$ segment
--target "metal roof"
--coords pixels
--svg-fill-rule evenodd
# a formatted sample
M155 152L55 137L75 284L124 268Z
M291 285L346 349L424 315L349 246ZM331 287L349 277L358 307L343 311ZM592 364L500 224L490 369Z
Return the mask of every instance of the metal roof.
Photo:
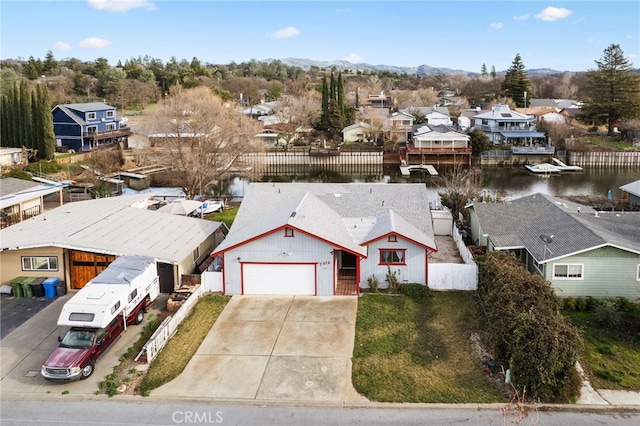
M426 188L424 184L348 183L344 184L322 183L250 183L228 236L216 249L214 253L218 253L284 226L289 225L357 253L365 254L367 249L359 245L375 237L394 231L427 247L436 248Z
M0 181L0 209L2 209L19 204L20 203L62 191L63 185L49 185L11 178L2 178Z
M178 264L188 257L197 246L220 227L222 223L176 215L165 214L146 209L153 194L138 194L69 203L47 212L0 230L0 250L12 250L39 247L61 247L70 249L117 255L131 254L149 256L165 263Z
M640 197L640 180L637 180L619 187L619 189L630 194Z

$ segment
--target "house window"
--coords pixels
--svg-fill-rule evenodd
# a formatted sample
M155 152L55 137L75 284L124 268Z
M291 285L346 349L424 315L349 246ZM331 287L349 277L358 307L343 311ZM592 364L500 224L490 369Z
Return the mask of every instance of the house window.
M392 235L388 236L388 242L397 242L398 240L397 241L397 236L395 235Z
M583 279L583 264L556 264L553 268L553 279Z
M96 134L98 129L97 126L87 126L87 134Z
M193 257L193 261L195 264L198 260L200 256L199 249L199 247L195 247L197 248L192 252Z
M87 115L87 120L95 120L96 118L96 113L94 112L88 112Z
M294 230L291 228L285 228L285 237L294 237Z
M106 129L107 131L111 131L115 130L115 123L107 123L106 125Z
M106 112L106 117L109 118L113 118L115 114L115 111L111 110L107 111Z
M405 264L405 249L396 250L380 249L380 265L388 265Z
M22 259L22 271L40 271L44 270L51 271L58 271L58 261L57 257L31 256L23 256Z
M403 126L409 126L410 124L410 120L403 120L402 123Z

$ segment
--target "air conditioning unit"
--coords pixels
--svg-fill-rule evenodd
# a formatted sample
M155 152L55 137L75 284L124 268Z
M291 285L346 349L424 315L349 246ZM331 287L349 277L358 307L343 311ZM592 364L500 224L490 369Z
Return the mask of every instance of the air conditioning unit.
M107 120L104 118L105 117L101 118L101 122L105 122Z

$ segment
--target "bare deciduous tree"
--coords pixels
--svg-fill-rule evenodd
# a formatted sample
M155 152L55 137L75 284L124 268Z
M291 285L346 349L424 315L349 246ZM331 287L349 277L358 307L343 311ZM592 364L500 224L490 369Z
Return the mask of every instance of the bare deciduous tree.
M203 192L207 185L216 181L233 167L238 167L237 161L243 154L260 151L261 145L252 137L258 132L257 123L247 118L243 118L241 112L233 104L225 103L208 88L200 87L186 90L176 86L171 91L169 96L153 109L147 134L152 135L156 143L157 156L161 163L172 167L174 184L183 188L189 199Z
M482 170L479 168L473 168L469 169L457 164L454 168L447 173L443 174L438 177L438 182L441 189L440 196L443 204L451 210L454 220L458 220L459 214L462 213L465 221L468 220L468 213L465 207L469 201L473 200L480 195L482 188Z

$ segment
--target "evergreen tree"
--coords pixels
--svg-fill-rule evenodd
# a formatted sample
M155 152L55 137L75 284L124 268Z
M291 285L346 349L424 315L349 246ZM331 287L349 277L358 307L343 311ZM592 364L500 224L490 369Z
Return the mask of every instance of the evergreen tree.
M12 147L20 147L22 146L20 134L20 125L19 114L20 108L18 82L14 83L14 84L10 94L10 105L11 111L10 113L11 119L10 123L12 124L11 133L11 140L10 142Z
M36 148L33 144L33 139L31 135L32 127L31 98L27 80L22 80L20 84L19 93L19 128L19 140L20 144L25 146L28 148Z
M342 115L340 111L340 108L336 99L330 99L328 107L329 107L328 122L328 130L330 137L334 140L339 140L343 128L344 128Z
M492 66L490 76L493 78L495 78L497 75L495 68L495 66Z
M487 70L486 64L484 63L483 63L481 68L481 72L480 73L482 77L486 77L488 75Z
M359 93L359 88L356 88L355 99L355 107L357 110L360 106Z
M8 110L9 112L8 103L8 99L6 95L2 95L0 103L0 123L3 123L0 126L0 146L9 146L9 123Z
M58 69L58 63L55 59L53 53L49 50L46 54L44 62L42 65L42 72L46 75L51 75L56 73Z
M31 138L30 145L38 149L39 154L43 152L42 139L40 136L40 125L41 117L39 113L39 107L36 93L38 92L32 90L30 93L31 123L30 126L31 130L30 134ZM40 84L36 87L40 88Z
M322 83L322 101L321 105L322 109L321 113L319 129L322 130L326 130L328 125L329 105L329 91L327 85L327 81L326 76L323 76Z
M33 56L31 56L28 61L24 69L24 74L28 79L33 80L37 79L41 74L41 70Z
M340 114L342 118L342 122L345 123L346 121L345 111L344 98L344 92L343 81L341 72L338 72L337 83L337 101L339 109Z
M607 124L608 134L613 135L616 124L621 120L640 116L640 75L635 73L630 63L623 53L619 45L613 43L605 49L601 58L595 61L598 69L587 71L587 82L583 90L588 97L583 108L582 120L595 125Z
M38 137L40 138L43 151L39 152L39 157L43 159L50 160L54 158L56 143L53 126L53 122L49 92L47 87L39 85L37 95L38 103L40 131Z
M506 71L505 78L501 86L502 95L509 98L513 99L518 107L526 107L529 102L528 97L525 102L526 97L525 93L531 93L531 83L526 74L524 65L518 52L511 65L511 67Z

